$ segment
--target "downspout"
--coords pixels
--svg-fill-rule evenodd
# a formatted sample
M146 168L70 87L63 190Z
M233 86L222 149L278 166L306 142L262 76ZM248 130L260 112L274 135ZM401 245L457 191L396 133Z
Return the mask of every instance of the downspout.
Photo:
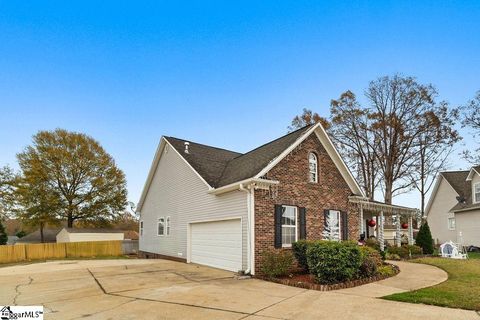
M249 248L250 256L249 261L250 259L250 274L255 275L255 191L255 184L253 184L249 187L251 187L249 197L250 195L250 233L249 231L250 239Z
M239 190L241 191L245 191L247 194L247 269L245 270L245 274L250 274L251 272L251 255L250 251L251 247L251 236L250 232L251 218L252 205L251 204L251 193L252 193L251 189L249 189L245 188L243 184L239 184Z

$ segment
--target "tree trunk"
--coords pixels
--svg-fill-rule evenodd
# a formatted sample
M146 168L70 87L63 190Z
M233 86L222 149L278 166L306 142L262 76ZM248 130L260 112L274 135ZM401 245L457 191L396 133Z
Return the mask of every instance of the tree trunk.
M391 180L391 179L386 178L385 181L385 193L384 202L387 204L392 204L392 193L393 183Z
M44 224L42 221L40 224L40 233L41 243L44 243Z
M72 216L69 213L67 221L67 227L69 228L73 228L73 224L74 220Z

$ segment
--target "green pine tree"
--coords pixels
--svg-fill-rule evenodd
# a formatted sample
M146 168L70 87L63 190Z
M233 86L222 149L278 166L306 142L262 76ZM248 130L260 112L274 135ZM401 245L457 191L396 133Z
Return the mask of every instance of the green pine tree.
M0 222L0 245L4 245L7 244L8 238L6 231L1 221Z
M425 221L421 226L417 235L416 242L416 244L422 248L424 254L432 254L433 252L433 240L429 226L427 221Z

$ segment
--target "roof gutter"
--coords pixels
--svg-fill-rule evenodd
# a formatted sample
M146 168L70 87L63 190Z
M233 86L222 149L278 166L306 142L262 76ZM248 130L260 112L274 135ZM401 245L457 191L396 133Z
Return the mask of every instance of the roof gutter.
M219 188L215 188L208 191L209 194L212 194L217 195L232 191L241 189L241 185L247 185L254 184L259 188L261 188L261 186L274 185L278 185L280 181L257 178L250 178L244 180L227 185Z

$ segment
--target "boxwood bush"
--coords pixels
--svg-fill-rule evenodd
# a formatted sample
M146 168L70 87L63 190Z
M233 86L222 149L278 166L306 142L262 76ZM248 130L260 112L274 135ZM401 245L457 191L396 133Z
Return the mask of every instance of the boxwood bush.
M310 271L309 270L308 268L307 255L307 250L308 246L315 242L314 241L304 240L300 240L298 241L293 243L292 245L292 249L299 266L306 272Z
M359 248L356 243L350 242L322 241L317 241L307 246L307 262L310 273L314 276L316 281L322 284L326 284L342 282L354 279L358 274L362 261L362 255Z

